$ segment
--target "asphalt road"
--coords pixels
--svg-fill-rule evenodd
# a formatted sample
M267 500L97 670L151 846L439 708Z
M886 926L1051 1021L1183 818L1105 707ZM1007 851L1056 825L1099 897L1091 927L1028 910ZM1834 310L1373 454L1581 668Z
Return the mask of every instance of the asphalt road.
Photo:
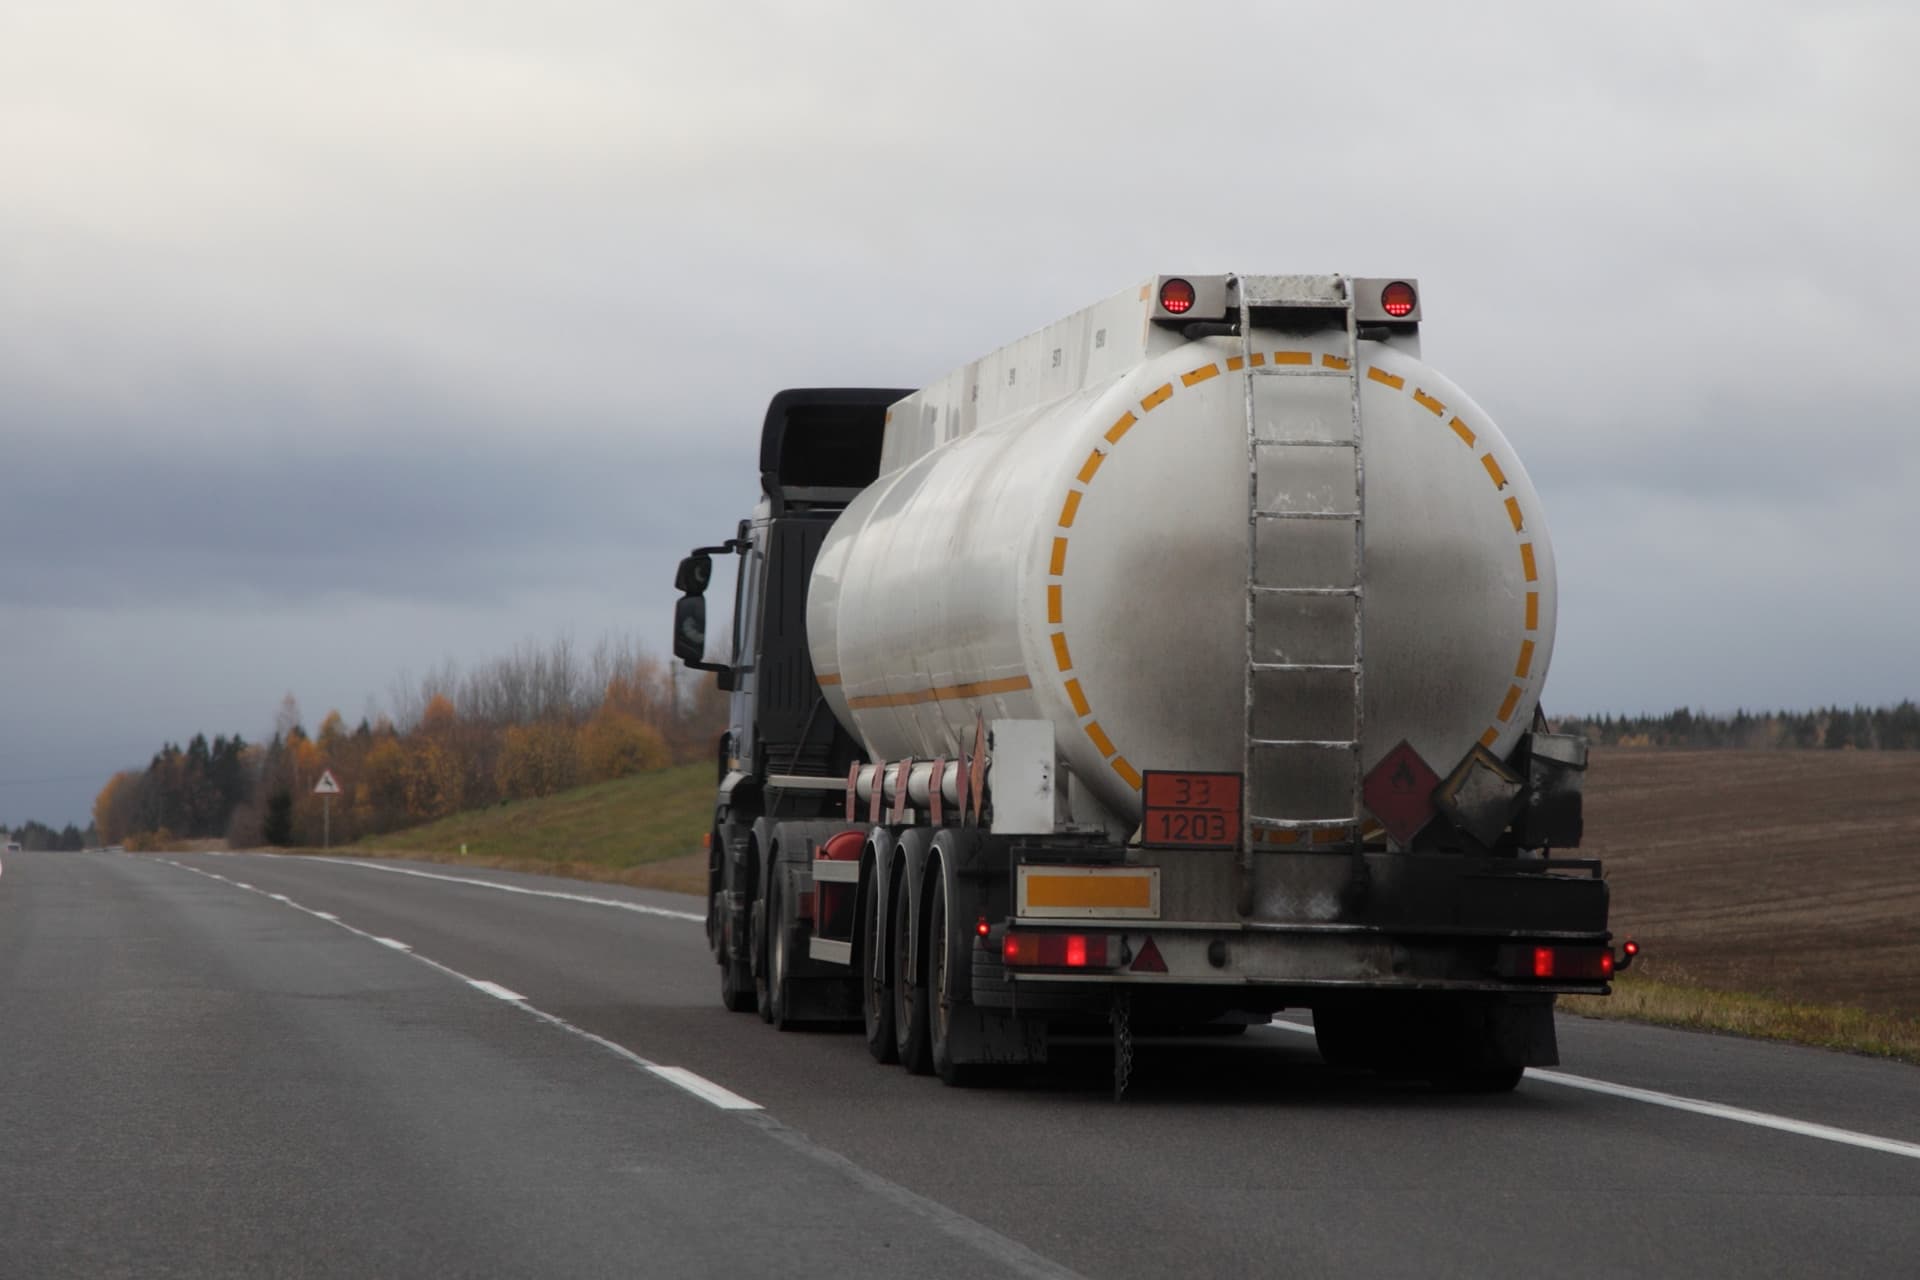
M1562 1018L1563 1066L1502 1097L1457 1097L1329 1070L1299 1027L1260 1028L1237 1040L1142 1046L1129 1102L1111 1103L1106 1053L1093 1045L992 1089L957 1090L870 1063L858 1035L774 1032L752 1016L722 1012L694 901L672 895L447 867L233 855L12 854L0 870L0 1276L119 1275L1511 1275L1909 1275L1920 1258L1920 1070L1846 1055Z

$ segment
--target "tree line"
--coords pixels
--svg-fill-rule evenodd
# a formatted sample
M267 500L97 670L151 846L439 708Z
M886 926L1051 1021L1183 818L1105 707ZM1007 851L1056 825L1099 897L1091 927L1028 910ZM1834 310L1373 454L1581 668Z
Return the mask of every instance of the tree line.
M46 824L29 820L10 832L4 826L0 826L0 842L18 842L26 851L78 851L98 844L97 836L91 826L84 833L72 823L57 831Z
M1694 747L1698 748L1920 750L1920 707L1909 699L1890 707L1831 707L1803 712L1741 710L1727 716L1681 708L1659 715L1576 717L1558 721L1560 731L1584 735L1595 745L1634 747Z
M693 680L677 663L663 663L627 642L605 642L583 655L564 637L543 649L530 644L463 674L450 663L415 682L403 676L390 691L392 712L371 712L351 728L335 709L309 733L294 695L284 697L269 741L250 745L240 737L193 738L185 749L167 743L144 770L122 771L109 780L94 801L93 816L101 841L153 848L184 839L223 838L235 847L320 844L324 821L336 841L396 830L458 812L685 762L710 760L726 719L726 699L709 675ZM341 791L325 802L312 790L324 772L331 772Z

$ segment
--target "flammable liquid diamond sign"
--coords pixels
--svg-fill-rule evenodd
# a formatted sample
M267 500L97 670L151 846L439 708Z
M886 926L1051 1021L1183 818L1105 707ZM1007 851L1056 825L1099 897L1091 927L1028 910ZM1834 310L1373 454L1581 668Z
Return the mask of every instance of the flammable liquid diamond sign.
M1368 773L1363 781L1362 799L1365 806L1383 826L1394 841L1404 846L1437 814L1433 794L1441 779L1404 739Z

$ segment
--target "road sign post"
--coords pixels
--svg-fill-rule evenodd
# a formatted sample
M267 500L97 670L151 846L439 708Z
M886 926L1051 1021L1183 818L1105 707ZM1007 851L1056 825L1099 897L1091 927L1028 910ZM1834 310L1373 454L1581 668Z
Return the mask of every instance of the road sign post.
M332 796L340 793L341 789L330 770L325 770L313 788L314 793L323 797L323 849L330 849L330 801Z

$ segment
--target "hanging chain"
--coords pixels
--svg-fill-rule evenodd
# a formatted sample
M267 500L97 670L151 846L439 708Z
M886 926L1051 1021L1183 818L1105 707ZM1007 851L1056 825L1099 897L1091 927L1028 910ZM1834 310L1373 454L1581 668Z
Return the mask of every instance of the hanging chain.
M1114 1039L1114 1101L1122 1101L1129 1083L1132 1069L1133 1048L1130 1024L1130 995L1122 989L1114 993L1110 1016Z

